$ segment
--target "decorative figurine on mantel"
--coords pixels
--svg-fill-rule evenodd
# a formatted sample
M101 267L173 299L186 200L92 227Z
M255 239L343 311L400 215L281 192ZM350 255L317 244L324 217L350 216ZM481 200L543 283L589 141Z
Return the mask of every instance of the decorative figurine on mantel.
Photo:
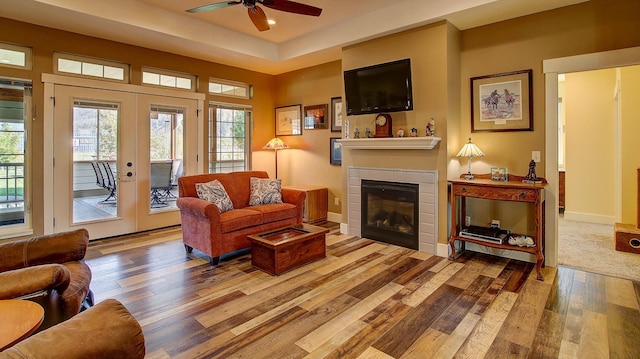
M426 136L429 137L435 136L435 119L431 117L427 124L426 129Z
M358 128L355 128L354 134L354 138L360 138L360 132Z
M526 179L522 180L523 183L527 183L531 184L538 183L542 183L542 181L538 179L538 178L535 171L536 165L535 161L532 159L529 164L529 170Z
M410 133L410 137L416 137L418 136L418 132L417 128L411 128Z
M371 138L371 132L369 128L365 128L365 138Z
M397 130L397 137L404 137L404 130L405 129L401 128Z

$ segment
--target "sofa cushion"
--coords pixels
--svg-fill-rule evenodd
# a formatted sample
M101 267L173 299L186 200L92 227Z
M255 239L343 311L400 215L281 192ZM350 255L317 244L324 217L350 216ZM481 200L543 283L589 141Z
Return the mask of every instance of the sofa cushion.
M281 179L267 179L252 177L250 180L250 191L251 189L249 204L251 206L266 204L282 204L281 183Z
M261 225L263 222L263 213L247 208L245 209L234 209L221 214L220 217L220 225L221 233L227 233L249 227Z
M263 223L269 223L297 217L297 208L295 205L287 203L283 203L279 204L275 204L259 205L248 207L252 210L258 211L262 213L262 219Z
M218 180L214 180L206 183L196 183L196 190L198 197L214 204L219 208L221 213L234 209L233 204L223 185Z

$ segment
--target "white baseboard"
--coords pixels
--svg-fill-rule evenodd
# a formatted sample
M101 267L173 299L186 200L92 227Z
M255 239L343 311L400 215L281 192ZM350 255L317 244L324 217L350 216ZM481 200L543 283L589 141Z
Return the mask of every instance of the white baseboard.
M436 249L436 255L442 257L448 257L449 255L449 247L448 243L444 244L442 243L438 243Z
M332 222L341 223L342 218L342 214L333 212L328 212L327 215L327 221Z
M594 214L582 213L578 212L564 211L564 219L567 220L575 221L592 223L613 225L615 222L615 218L612 216L598 215Z

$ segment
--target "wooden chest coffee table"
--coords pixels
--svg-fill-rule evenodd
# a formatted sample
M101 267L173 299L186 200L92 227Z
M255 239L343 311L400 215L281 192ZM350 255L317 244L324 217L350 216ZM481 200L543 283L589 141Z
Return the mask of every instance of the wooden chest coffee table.
M277 275L326 257L326 245L325 238L330 229L320 227L306 224L299 224L266 232L247 236L252 243L251 249L252 265L257 268L273 275Z

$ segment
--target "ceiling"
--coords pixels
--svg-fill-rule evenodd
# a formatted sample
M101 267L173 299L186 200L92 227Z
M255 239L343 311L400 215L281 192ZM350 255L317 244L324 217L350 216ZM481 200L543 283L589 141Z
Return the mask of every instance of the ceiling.
M107 39L271 74L277 74L340 59L342 47L355 43L446 19L461 30L582 2L589 0L319 0L297 0L302 3L322 8L324 12L318 17L291 14L261 6L269 18L278 21L269 31L259 32L250 21L245 6L237 5L198 14L186 13L186 9L222 1L220 0L0 0L1 16L39 25Z

